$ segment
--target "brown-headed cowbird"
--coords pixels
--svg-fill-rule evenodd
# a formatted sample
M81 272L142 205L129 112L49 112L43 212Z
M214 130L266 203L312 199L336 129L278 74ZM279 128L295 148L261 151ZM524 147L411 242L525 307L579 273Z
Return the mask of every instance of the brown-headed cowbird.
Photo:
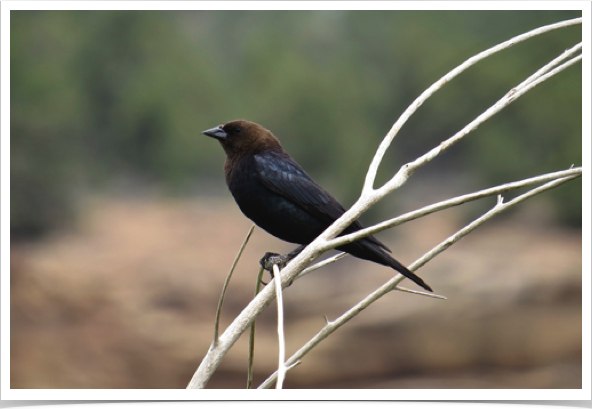
M257 225L271 234L285 241L305 245L310 243L346 211L344 207L330 194L316 183L288 154L282 147L279 141L270 131L255 123L242 120L236 120L205 131L202 133L219 141L227 156L224 168L226 183L241 211ZM388 254L390 250L373 236L370 236L337 248L356 257L391 267L427 290L433 291L424 281ZM354 221L342 234L352 233L363 228L359 221ZM290 253L290 259L294 257L304 246Z

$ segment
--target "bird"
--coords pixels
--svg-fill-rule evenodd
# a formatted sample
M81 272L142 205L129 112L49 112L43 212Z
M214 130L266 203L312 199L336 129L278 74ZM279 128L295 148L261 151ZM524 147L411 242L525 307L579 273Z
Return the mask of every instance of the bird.
M268 233L284 241L300 245L296 250L284 256L284 261L288 262L325 230L347 210L332 195L313 180L305 171L284 149L273 133L257 123L244 120L234 120L201 132L205 135L218 140L226 155L224 173L227 186L243 214ZM391 250L372 235L336 248L358 258L374 262L394 269L428 291L434 291L422 279L390 255ZM341 235L352 233L364 228L357 219L343 231ZM266 256L279 256L274 253L267 253Z

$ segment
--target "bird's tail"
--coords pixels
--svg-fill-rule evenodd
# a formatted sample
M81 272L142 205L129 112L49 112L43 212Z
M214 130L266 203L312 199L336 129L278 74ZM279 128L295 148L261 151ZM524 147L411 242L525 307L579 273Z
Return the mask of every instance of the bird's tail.
M371 241L365 239L349 244L339 249L349 253L356 257L375 262L392 268L414 282L421 287L433 293L433 289L418 276L388 254L386 251L391 251L385 246L376 240L377 244Z
M431 292L433 292L432 288L426 283L422 279L389 255L383 252L384 257L387 261L387 265L391 267L423 288Z

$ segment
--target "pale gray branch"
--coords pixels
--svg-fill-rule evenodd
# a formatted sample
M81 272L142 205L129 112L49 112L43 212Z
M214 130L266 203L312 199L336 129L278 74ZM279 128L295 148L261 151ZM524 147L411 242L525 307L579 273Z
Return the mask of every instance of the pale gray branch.
M332 249L343 245L377 233L386 229L400 225L408 221L416 219L435 212L486 197L499 194L524 187L534 184L546 182L560 178L576 178L581 176L583 168L579 167L566 170L548 173L518 181L508 183L453 198L430 205L424 207L404 214L395 218L390 219L347 235L340 236L326 242L326 249Z
M278 332L278 343L279 347L278 360L278 375L276 385L276 389L283 389L283 383L287 370L285 362L285 346L284 325L283 300L282 287L279 279L274 279L276 294L278 314L277 324ZM273 264L274 277L279 278L280 276L280 270L277 264Z
M486 121L530 90L563 70L581 60L581 55L565 62L550 71L557 58L549 63L508 92L493 105L460 130L454 135L444 141L427 153L418 158L412 162L406 164L384 185L379 189L367 191L376 195L374 199L376 201L405 183L410 176L418 169L426 164L438 156L477 128Z
M446 300L448 299L444 296L432 293L410 289L409 289L405 287L397 286L392 289L395 290L423 296L431 298Z
M576 57L558 66L555 59L529 78L519 86L513 89L494 105L455 135L417 160L403 166L392 179L378 190L373 189L376 172L386 150L399 129L424 101L443 85L472 65L488 56L534 36L556 29L582 23L581 18L545 26L513 38L472 57L443 77L429 88L408 108L394 125L380 145L368 171L360 199L334 223L309 245L278 274L274 280L280 280L283 288L325 251L328 247L329 241L340 233L364 212L380 199L404 183L415 170L431 160L511 102L536 85L582 58ZM217 344L211 346L189 383L188 388L203 388L227 352L258 315L272 302L275 296L274 286L268 285L257 295L227 328L219 338ZM404 277L399 275L384 285L337 320L330 323L298 352L311 349L323 339L324 334L331 333L384 294L392 290ZM285 364L290 365L296 363L295 359L290 358ZM516 203L517 198L507 204ZM551 64L557 68L550 69Z
M535 72L535 73L528 78L523 82L527 84L541 76L570 56L577 52L582 50L582 43L579 43L567 50L559 56L543 67Z
M409 106L395 123L381 143L371 163L364 183L363 192L372 191L378 168L386 152L392 141L404 124L423 103L445 84L476 63L500 51L511 47L516 44L541 34L554 30L582 23L582 17L544 26L519 35L475 55L464 62L441 78L427 89Z

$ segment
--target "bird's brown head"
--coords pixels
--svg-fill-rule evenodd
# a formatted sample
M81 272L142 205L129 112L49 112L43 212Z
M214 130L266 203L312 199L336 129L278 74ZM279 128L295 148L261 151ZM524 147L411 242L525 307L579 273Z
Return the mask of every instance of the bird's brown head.
M222 146L228 158L236 157L249 154L254 154L268 150L283 150L277 138L268 130L256 123L243 120L235 120L202 132L203 134L218 140Z

